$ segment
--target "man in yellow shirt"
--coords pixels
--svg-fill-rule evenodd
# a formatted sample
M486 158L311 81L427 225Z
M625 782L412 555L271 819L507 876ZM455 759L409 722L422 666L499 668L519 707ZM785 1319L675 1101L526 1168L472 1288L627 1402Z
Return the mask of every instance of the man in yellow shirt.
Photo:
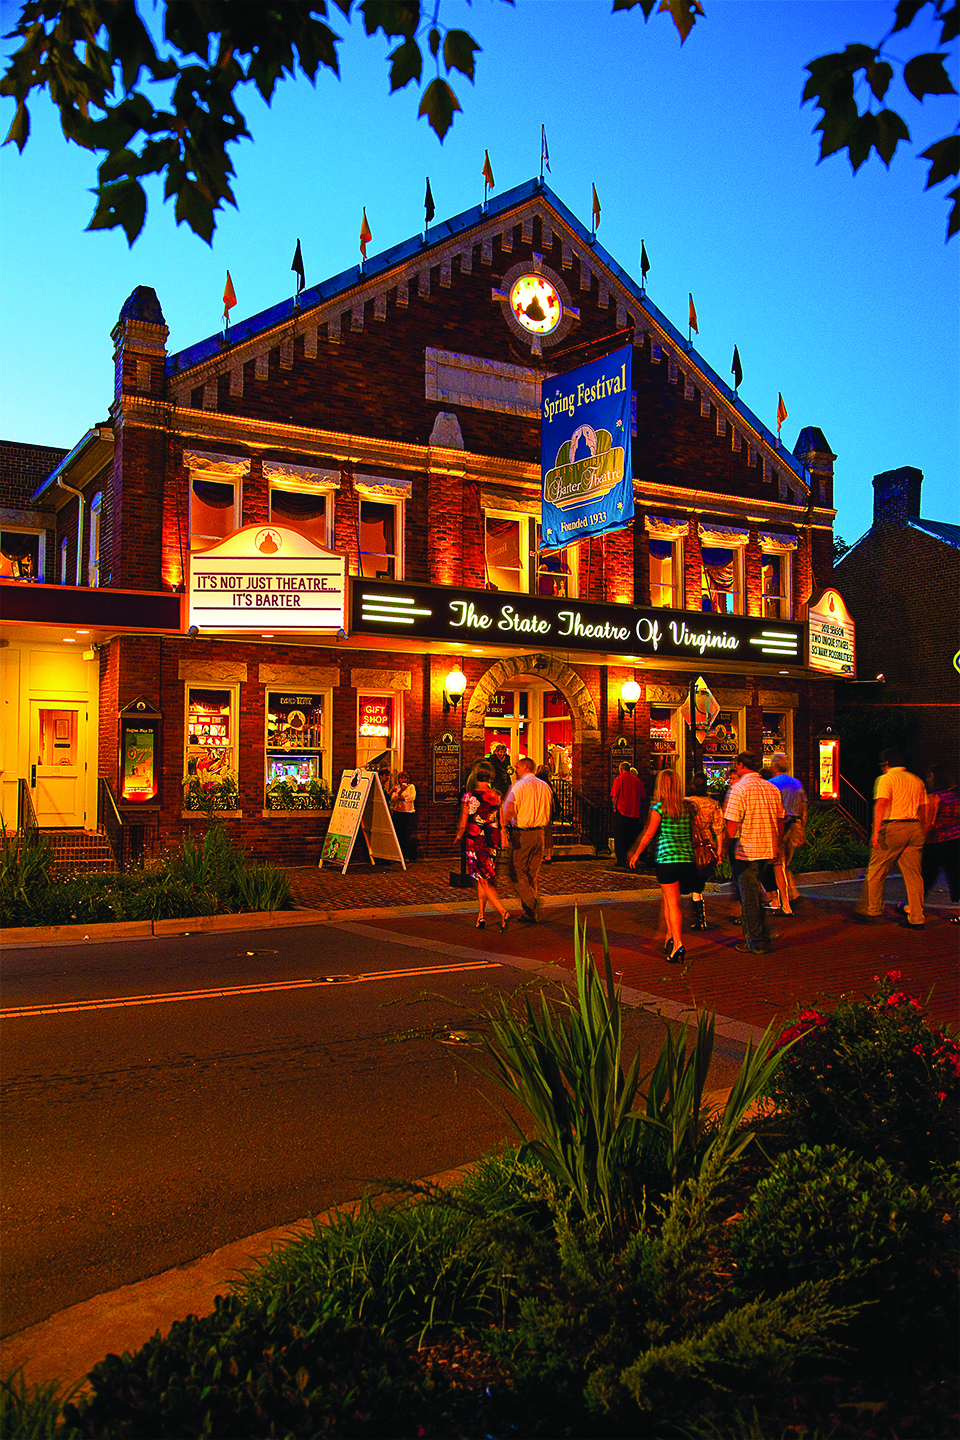
M862 923L880 923L883 918L884 881L893 863L897 862L907 890L907 910L899 922L903 927L919 930L924 929L923 888L921 873L921 855L924 838L924 818L927 798L923 781L905 769L904 758L899 750L891 747L880 754L881 773L875 784L871 855L859 902L851 918Z

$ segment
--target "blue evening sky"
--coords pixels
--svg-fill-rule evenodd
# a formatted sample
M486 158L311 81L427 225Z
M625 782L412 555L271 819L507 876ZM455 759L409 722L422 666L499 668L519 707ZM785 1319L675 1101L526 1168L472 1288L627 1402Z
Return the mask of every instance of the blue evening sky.
M332 7L331 27L343 36L340 82L328 73L282 85L269 110L250 89L241 105L255 140L234 148L238 209L223 212L211 248L182 225L154 187L144 235L129 250L122 231L84 233L93 208L94 157L63 141L52 106L34 103L32 136L22 157L11 144L0 151L0 396L0 435L6 439L69 447L107 414L113 389L111 331L125 297L140 283L156 289L176 351L218 330L227 267L239 298L234 321L254 314L294 291L290 262L300 237L309 286L356 263L362 206L366 206L375 254L422 229L425 179L429 174L439 221L482 200L481 162L488 148L498 193L539 174L541 123L548 132L551 189L589 226L592 183L603 205L598 240L638 280L641 239L650 257L649 297L682 330L693 292L702 355L725 378L737 343L744 371L741 398L773 430L779 390L789 411L782 438L791 450L802 426L819 425L836 455L837 532L853 543L871 524L873 474L908 464L924 470L922 513L931 519L958 520L958 238L946 245L946 186L924 194L927 165L914 155L957 125L956 96L915 102L897 79L887 100L905 116L915 141L886 169L874 154L855 177L845 155L817 164L816 111L800 105L805 62L855 41L875 43L889 30L894 4L844 0L703 0L706 13L683 47L667 15L611 14L610 0L441 1L440 24L469 30L481 43L475 86L459 73L449 77L463 107L443 145L418 115L414 88L388 95L384 38L365 39L359 15L349 24ZM936 47L937 30L922 16L889 46L898 58ZM2 0L3 31L13 28L19 8ZM4 101L0 119L5 133L14 107ZM959 86L955 52L947 67ZM642 447L633 468L643 474Z

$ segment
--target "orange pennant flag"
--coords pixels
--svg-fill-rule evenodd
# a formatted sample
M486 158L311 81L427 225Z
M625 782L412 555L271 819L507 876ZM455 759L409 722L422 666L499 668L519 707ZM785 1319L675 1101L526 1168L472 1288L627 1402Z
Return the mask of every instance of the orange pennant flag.
M489 159L488 151L485 150L485 155L482 173L487 188L494 189L494 178L491 163Z
M225 323L229 321L229 311L237 304L237 300L229 270L226 275L226 283L223 296L224 314Z
M601 209L595 185L592 185L592 211L593 225L594 231L599 226L601 215Z
M783 422L788 418L788 413L783 400L782 394L778 392L778 402L777 417L778 431Z
M359 239L360 248L363 259L366 260L367 256L366 246L373 239L364 207Z
M699 335L698 322L692 293L689 293L689 327Z

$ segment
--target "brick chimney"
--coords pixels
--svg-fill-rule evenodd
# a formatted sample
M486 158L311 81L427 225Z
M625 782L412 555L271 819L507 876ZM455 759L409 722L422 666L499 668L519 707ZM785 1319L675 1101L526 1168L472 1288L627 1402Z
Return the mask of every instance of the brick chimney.
M915 467L906 466L876 475L873 480L874 494L874 526L883 524L904 528L910 520L920 517L920 500L923 472Z
M151 287L138 286L123 304L118 322L111 334L115 347L115 407L125 395L140 395L153 399L163 398L165 384L166 341L169 333L156 293Z

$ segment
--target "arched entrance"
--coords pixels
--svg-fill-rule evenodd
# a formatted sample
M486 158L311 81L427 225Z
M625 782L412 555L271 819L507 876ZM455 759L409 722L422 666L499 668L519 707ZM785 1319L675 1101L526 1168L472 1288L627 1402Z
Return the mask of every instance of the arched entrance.
M569 719L572 730L572 748L578 750L584 743L599 742L600 736L595 705L588 688L575 669L548 653L528 653L498 661L486 672L473 691L464 718L463 740L465 747L474 746L487 748L488 714L497 696L507 692L518 693L524 678L539 689L559 691L569 710ZM531 724L528 749L539 764L546 761L551 727L556 721L547 702L537 708L535 722ZM505 719L504 734L518 732L522 722L521 716L513 715ZM509 750L515 756L519 749L506 741Z

